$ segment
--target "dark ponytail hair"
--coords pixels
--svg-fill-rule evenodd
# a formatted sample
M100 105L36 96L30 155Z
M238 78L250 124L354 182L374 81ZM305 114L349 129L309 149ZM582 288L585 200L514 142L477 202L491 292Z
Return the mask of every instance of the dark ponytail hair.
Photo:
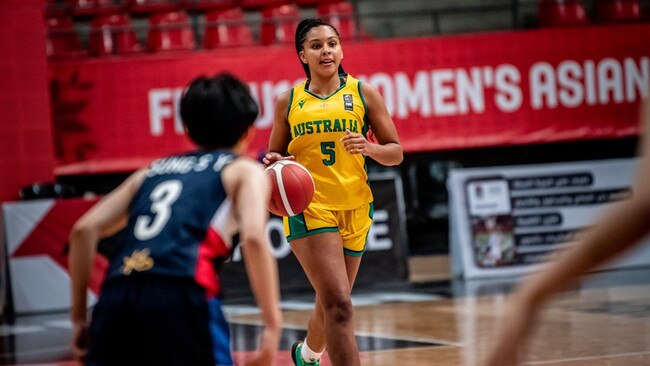
M297 26L295 34L295 46L297 54L299 55L300 51L303 50L303 43L305 42L307 33L314 27L323 26L327 26L333 29L336 34L340 37L338 30L333 26L322 19L317 17L303 19ZM301 63L306 74L307 78L311 78L308 64L303 63L302 60L298 59ZM341 74L346 74L341 64L339 64L338 73Z

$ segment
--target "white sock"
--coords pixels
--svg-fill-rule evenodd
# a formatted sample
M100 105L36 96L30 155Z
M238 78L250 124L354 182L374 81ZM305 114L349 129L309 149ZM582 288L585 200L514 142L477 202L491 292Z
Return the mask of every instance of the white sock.
M303 345L301 349L301 356L304 362L312 363L318 361L319 361L324 351L322 352L316 352L310 349L305 338Z

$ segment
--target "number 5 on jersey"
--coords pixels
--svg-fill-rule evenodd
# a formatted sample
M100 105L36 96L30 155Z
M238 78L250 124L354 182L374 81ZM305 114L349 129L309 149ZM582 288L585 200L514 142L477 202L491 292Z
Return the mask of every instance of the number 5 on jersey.
M325 156L326 154L327 158L322 160L323 164L326 166L331 166L336 162L335 149L334 151L335 146L335 142L331 141L327 141L325 142L321 142L321 151Z

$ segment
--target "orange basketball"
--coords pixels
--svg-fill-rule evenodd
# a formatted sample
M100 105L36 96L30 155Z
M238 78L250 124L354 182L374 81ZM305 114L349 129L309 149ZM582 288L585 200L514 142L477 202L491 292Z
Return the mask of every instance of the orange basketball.
M265 170L270 179L272 186L272 191L270 200L267 207L269 211L278 216L294 216L306 209L312 200L314 193L314 182L312 177L308 170L300 164L289 160L280 160L268 166Z

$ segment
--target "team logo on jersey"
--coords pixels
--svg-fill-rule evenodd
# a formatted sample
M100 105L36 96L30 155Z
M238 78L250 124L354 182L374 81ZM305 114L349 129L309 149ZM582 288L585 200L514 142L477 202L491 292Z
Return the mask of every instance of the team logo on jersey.
M126 275L130 275L134 269L139 272L148 270L152 268L154 264L154 260L150 256L150 252L148 248L146 248L140 251L135 249L133 253L130 257L124 257L122 269L122 273Z
M344 94L343 97L344 105L344 109L350 111L354 110L353 109L353 98L352 94Z
M298 103L301 110L304 105L306 101L304 99L300 101L298 102L300 103Z

